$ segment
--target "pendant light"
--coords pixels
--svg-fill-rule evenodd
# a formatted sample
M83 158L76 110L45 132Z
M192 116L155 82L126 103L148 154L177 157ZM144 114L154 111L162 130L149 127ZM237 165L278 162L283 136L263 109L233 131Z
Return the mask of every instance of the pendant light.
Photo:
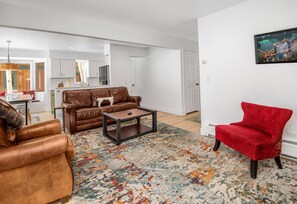
M9 40L5 41L8 43L8 56L7 63L0 63L0 71L18 71L19 69L19 64L11 63L10 61L9 48L9 44L12 42Z

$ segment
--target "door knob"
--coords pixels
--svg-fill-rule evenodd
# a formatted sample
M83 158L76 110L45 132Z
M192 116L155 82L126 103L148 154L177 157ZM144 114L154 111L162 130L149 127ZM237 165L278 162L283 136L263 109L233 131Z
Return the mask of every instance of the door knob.
M200 85L198 84L200 83L196 83L196 86Z

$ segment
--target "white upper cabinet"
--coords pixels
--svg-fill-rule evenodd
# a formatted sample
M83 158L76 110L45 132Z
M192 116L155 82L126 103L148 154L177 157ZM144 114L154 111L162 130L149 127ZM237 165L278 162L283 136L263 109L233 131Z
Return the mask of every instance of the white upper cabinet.
M62 77L66 77L73 78L75 77L75 60L62 59L61 62L61 73Z
M94 60L89 60L89 65L87 71L87 76L88 78L95 77L99 77L99 68L100 66L104 66L105 64L105 62L104 61Z
M52 64L51 67L52 67L51 72L51 77L60 77L61 64L61 60L59 59L52 59L51 64Z
M74 78L75 76L75 60L65 59L52 59L52 67L51 72L52 70L51 77L54 78Z

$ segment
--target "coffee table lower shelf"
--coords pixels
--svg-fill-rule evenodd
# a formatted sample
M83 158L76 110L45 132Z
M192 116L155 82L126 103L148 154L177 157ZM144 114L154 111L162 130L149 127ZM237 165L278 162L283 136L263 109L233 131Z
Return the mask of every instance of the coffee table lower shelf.
M121 142L124 141L131 139L153 132L152 128L142 124L135 124L127 126L121 128L120 131L121 139L120 137ZM119 142L117 136L117 129L115 129L106 132L105 136L112 140L114 143L118 143Z

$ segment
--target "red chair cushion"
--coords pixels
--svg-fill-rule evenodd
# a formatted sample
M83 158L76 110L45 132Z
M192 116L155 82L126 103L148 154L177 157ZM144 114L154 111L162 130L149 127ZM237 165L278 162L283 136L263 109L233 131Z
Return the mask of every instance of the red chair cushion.
M241 153L254 160L260 160L268 158L275 158L274 151L274 144L271 140L269 135L265 133L251 128L234 125L217 125L215 131L216 129L216 139L222 142L233 149Z
M31 99L34 100L35 100L35 90L26 90L22 92L24 93L22 94L30 94L31 95Z

